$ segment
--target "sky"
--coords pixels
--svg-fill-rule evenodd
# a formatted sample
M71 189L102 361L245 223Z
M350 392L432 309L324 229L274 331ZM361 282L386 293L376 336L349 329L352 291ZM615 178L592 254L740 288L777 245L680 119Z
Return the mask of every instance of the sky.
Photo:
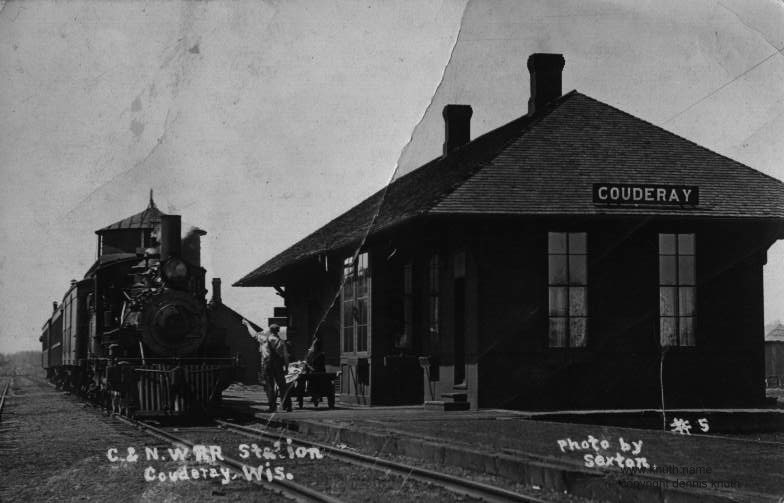
M34 349L53 300L60 300L71 278L81 278L95 259L95 230L144 209L152 187L158 207L208 231L203 240L203 262L209 277L223 278L223 301L260 325L282 301L270 289L230 287L237 279L400 175L441 154L444 103L472 104L472 133L475 137L526 113L530 87L525 61L532 52L559 52L565 56L563 91L573 88L782 180L784 173L784 3L772 0L672 1L484 1L480 0L213 2L51 2L5 2L0 11L0 339L0 352ZM784 318L784 242L770 248L764 277L766 322Z

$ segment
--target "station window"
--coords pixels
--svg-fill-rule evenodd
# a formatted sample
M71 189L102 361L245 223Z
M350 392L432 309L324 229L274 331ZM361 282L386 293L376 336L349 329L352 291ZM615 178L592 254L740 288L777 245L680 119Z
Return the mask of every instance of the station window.
M662 346L695 346L696 289L695 254L695 234L689 234L661 233L659 237L659 282L660 304L660 342Z
M587 234L583 232L549 232L548 237L548 285L549 307L549 326L548 345L553 348L568 347L586 347L587 325Z
M428 297L429 301L428 312L428 323L429 339L432 351L437 351L440 329L440 256L435 252L430 259L428 267Z
M350 256L344 260L344 281L341 295L342 311L342 347L344 353L368 352L370 299L370 272L367 253L361 253L355 258Z

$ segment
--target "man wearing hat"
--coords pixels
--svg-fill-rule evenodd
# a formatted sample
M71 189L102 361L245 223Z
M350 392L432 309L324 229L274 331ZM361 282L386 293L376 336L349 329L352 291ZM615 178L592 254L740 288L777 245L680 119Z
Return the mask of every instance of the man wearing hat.
M280 329L279 325L275 324L270 325L268 332L255 332L247 321L243 319L243 323L247 328L252 337L259 341L261 357L261 369L269 406L268 411L273 412L277 409L277 393L281 395L282 405L285 410L291 411L292 407L290 395L288 391L289 387L284 380L289 361L289 353L286 344L279 335Z

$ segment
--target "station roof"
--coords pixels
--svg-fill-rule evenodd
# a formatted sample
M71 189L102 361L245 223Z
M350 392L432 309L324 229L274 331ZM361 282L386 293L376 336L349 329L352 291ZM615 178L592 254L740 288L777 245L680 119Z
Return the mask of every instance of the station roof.
M236 282L233 286L272 286L272 276L306 259L361 243L363 238L419 216L434 215L539 216L649 216L722 218L784 221L784 183L654 125L576 91L572 91L551 102L545 110L533 116L526 115L496 129L401 177L268 261ZM648 185L699 186L699 204L694 207L607 207L594 204L592 193L594 184L604 183Z

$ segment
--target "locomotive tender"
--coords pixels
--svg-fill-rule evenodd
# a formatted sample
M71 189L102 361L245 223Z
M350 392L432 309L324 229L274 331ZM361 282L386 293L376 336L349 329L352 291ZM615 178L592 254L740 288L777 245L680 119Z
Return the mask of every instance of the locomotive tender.
M194 227L181 239L181 216L163 214L155 205L151 192L149 205L144 211L97 231L98 239L97 260L80 281L73 280L60 305L54 303L53 313L42 328L42 364L50 380L62 388L87 395L115 411L134 416L196 415L205 411L209 404L220 399L220 394L232 381L238 366L236 356L231 356L222 331L213 329L210 322L210 308L205 299L205 270L200 263L200 237L207 233Z

